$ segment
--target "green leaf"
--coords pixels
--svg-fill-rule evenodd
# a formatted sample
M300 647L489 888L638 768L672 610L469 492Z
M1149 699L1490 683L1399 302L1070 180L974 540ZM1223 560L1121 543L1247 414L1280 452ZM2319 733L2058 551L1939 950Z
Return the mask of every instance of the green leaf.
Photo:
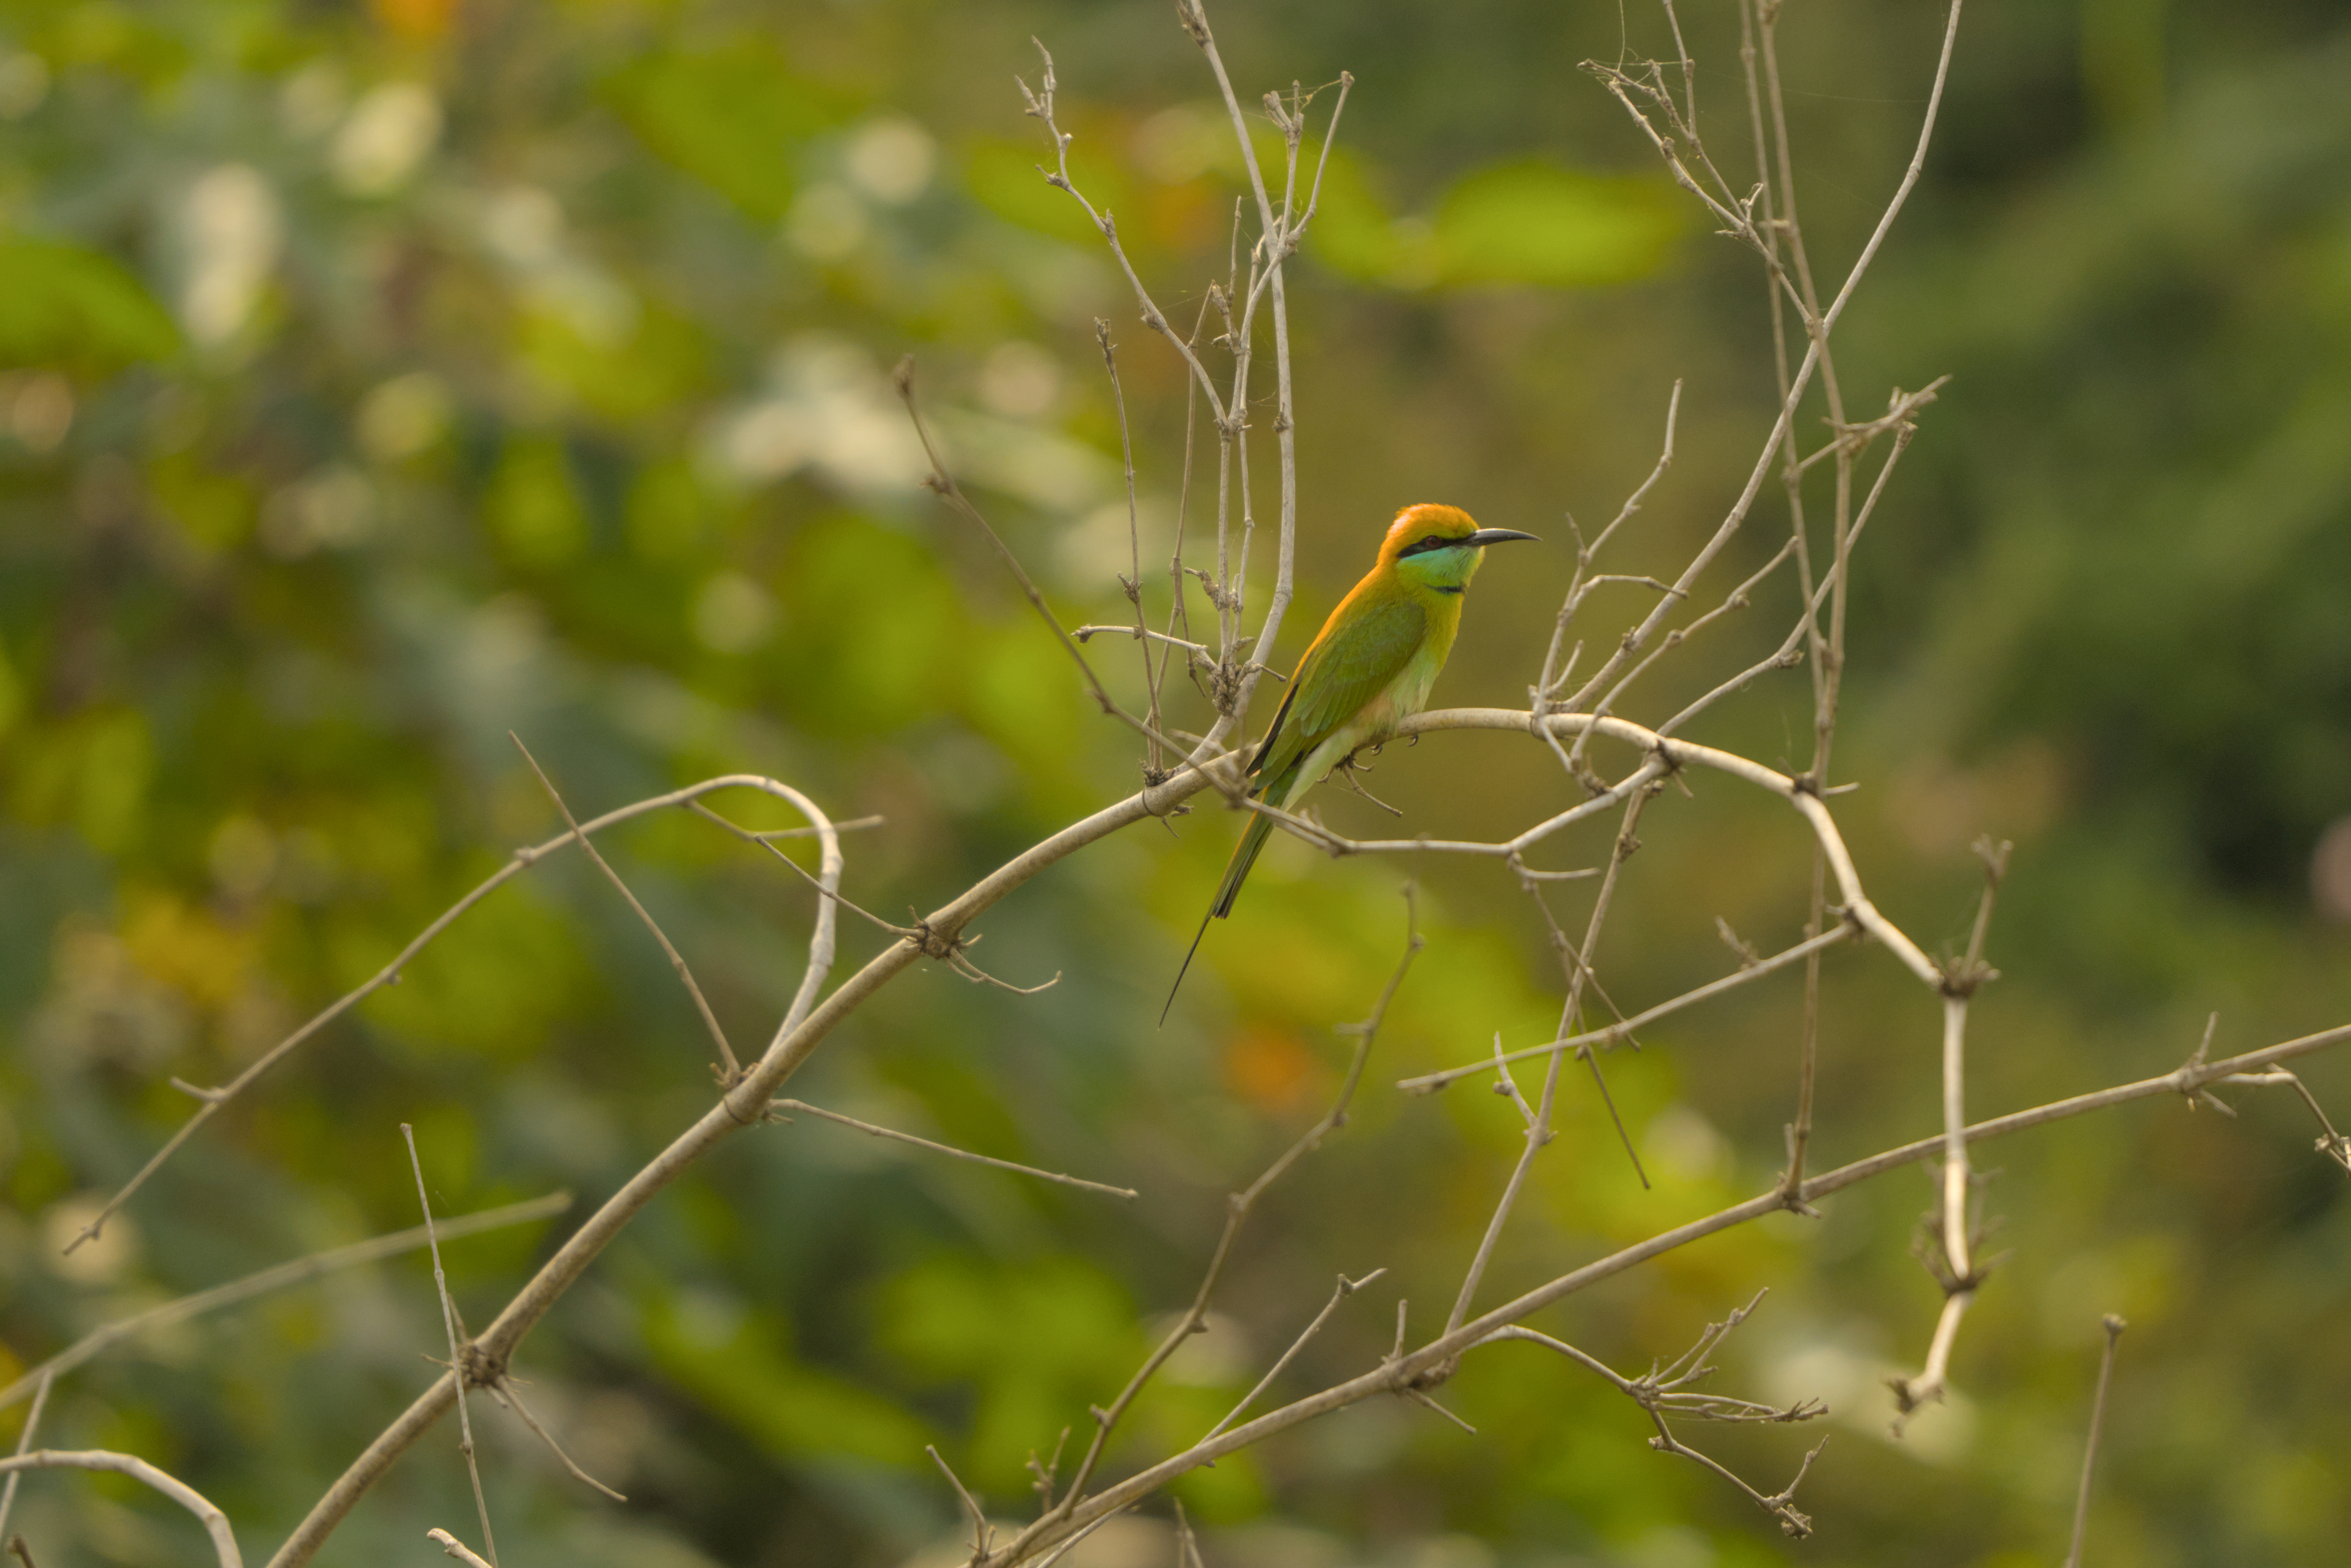
M438 945L402 972L402 984L375 992L365 1007L371 1022L422 1056L455 1054L487 1059L526 1059L542 1050L560 1018L596 990L598 980L569 915L526 883L506 887L465 915L461 941ZM399 925L389 919L338 927L330 933L335 960L348 984L368 975L397 944ZM516 976L534 976L539 983L518 987Z
M120 709L102 716L89 728L82 762L83 774L76 820L83 837L103 854L120 852L131 842L144 816L147 791L153 773L153 747L144 717L134 709Z
M176 525L181 535L204 555L213 556L241 543L251 531L256 507L252 484L241 477L211 470L189 453L172 453L159 459L150 466L148 474L152 494L160 512Z
M26 236L0 239L0 360L22 363L68 361L113 363L169 359L180 347L180 335L171 318L125 267L102 252L60 241Z
M1651 274L1662 265L1682 225L1670 190L1656 181L1591 174L1540 160L1499 165L1469 175L1456 183L1440 203L1435 223L1439 284L1455 287L1501 283L1562 287L1619 285Z
M1302 244L1304 254L1338 275L1360 283L1390 286L1398 283L1410 266L1415 225L1399 225L1378 188L1374 173L1352 149L1338 147L1331 152L1311 223Z
M885 1282L876 1295L874 1319L880 1347L925 1380L972 1384L978 1396L966 1449L973 1475L991 1485L1021 1476L1023 1458L1032 1448L1050 1448L1053 1432L1125 1378L1141 1347L1132 1307L1118 1283L1089 1263L1071 1258L1047 1258L1019 1266L942 1257L905 1270Z
M711 49L661 53L631 66L608 79L607 97L624 120L656 155L714 189L755 219L770 223L781 218L794 191L791 151L835 119L822 94L793 72L771 43L742 37Z
M523 436L511 441L488 487L483 511L494 536L507 557L526 567L557 566L577 555L587 541L585 512L562 442L548 436Z
M629 297L634 319L617 333L584 331L575 314L544 308L525 309L517 324L517 355L550 391L619 427L657 417L692 395L705 381L708 353L701 330L684 317Z
M647 1345L661 1370L777 1457L800 1458L852 1458L905 1466L920 1465L929 1435L919 1418L844 1378L808 1365L793 1356L786 1322L774 1311L729 1311L731 1305L662 1297L646 1302L643 1322Z
M4 644L0 646L0 736L5 736L26 707L23 683L11 663Z
M1067 191L1050 185L1043 171L1049 161L1047 141L1042 137L1032 141L975 140L965 148L964 180L970 195L995 214L1018 225L1061 239L1099 244L1101 237L1078 201ZM1115 216L1129 204L1130 188L1115 171L1092 166L1073 169L1072 179L1097 210Z
M920 541L854 516L840 515L801 530L793 540L775 585L787 598L787 632L777 656L788 669L825 671L822 681L795 681L791 697L796 720L846 733L887 733L940 710L942 674L961 668L956 649L968 622L955 586Z

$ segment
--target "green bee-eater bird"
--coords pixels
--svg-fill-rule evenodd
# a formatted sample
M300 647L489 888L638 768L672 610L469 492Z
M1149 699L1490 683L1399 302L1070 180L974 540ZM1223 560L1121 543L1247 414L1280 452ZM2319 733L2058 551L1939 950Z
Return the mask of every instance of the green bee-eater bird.
M1489 545L1537 537L1510 529L1481 529L1467 513L1451 506L1423 504L1404 508L1390 526L1374 567L1334 609L1292 673L1284 699L1247 770L1257 780L1249 796L1287 811L1314 784L1359 749L1391 738L1401 720L1422 710L1459 630L1464 592ZM1271 818L1253 811L1171 990L1169 1007L1211 919L1226 917L1274 825Z

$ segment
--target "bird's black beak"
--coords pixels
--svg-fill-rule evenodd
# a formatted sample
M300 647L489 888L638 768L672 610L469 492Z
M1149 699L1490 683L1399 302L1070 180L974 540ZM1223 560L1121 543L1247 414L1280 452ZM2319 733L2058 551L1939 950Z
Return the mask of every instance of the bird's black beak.
M1472 546L1484 547L1505 541L1519 540L1540 541L1537 536L1518 530L1492 528L1483 528L1473 532L1464 542Z

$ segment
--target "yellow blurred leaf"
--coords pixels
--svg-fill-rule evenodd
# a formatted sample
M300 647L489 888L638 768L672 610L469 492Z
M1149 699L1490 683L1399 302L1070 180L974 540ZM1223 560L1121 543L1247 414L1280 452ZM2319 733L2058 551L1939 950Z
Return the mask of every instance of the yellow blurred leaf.
M527 435L511 440L485 497L484 515L493 535L506 554L521 565L538 567L557 566L577 555L587 541L586 517L562 443L552 437Z
M1680 209L1670 188L1655 180L1591 174L1541 160L1499 165L1468 176L1453 186L1440 204L1435 220L1440 282L1449 286L1509 283L1560 287L1625 283L1656 270L1681 229Z

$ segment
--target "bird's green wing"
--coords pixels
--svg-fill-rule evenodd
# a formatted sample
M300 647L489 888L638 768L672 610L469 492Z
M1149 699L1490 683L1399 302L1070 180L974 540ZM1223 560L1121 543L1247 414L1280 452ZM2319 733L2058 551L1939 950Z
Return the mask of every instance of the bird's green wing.
M1289 692L1251 767L1263 781L1277 781L1375 697L1403 671L1423 643L1426 614L1421 603L1400 595L1361 606L1311 649L1293 675Z

